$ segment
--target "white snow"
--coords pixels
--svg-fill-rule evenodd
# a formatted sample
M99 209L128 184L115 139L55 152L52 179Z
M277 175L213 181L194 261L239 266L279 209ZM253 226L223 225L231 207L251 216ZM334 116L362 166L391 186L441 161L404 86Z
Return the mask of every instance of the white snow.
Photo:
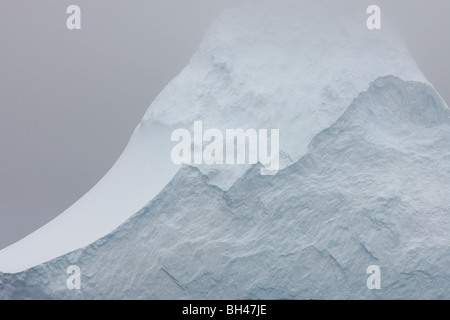
M284 167L297 160L307 152L307 147L312 138L339 118L357 95L368 88L370 82L381 76L394 75L404 80L427 82L400 39L385 20L381 31L368 31L365 26L366 14L364 5L353 2L339 2L346 10L339 10L335 1L288 1L285 7L278 1L258 2L256 6L252 3L242 9L230 10L221 15L207 33L200 47L188 65L161 93L151 105L124 152L112 169L94 188L54 220L30 235L0 252L0 271L11 273L22 271L87 245L114 230L156 196L180 168L172 165L170 158L170 135L173 129L179 127L191 128L194 121L202 120L204 125L223 130L229 128L280 128L280 144ZM212 183L227 189L242 175L246 167L236 167L223 169L201 166L202 172L210 174Z
M86 246L115 229L133 214L138 211L170 181L180 167L172 164L170 157L171 147L166 141L173 129L168 126L155 123L142 123L137 127L127 147L112 169L84 196L60 215L44 226L18 242L0 251L0 271L11 273L21 271L55 258L73 250Z

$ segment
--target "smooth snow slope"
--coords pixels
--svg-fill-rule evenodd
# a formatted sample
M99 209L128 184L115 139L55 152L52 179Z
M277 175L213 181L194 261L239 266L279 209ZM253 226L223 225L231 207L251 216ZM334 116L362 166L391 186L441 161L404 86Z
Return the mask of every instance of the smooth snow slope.
M101 181L89 192L59 216L44 226L18 242L0 251L0 272L18 272L39 264L71 251L89 244L113 230L141 208L149 199L157 195L161 190L172 178L179 168L171 163L170 156L171 149L169 144L163 142L171 133L173 129L168 126L156 123L149 124L142 123L138 127L127 147L115 165Z
M388 76L378 79L356 98L339 119L312 139L306 155L274 176L260 176L258 166L252 167L227 191L212 185L208 177L193 167L184 167L158 196L114 232L87 247L21 273L0 275L0 299L37 299L41 298L74 299L372 299L450 299L450 110L429 85ZM74 264L82 268L81 290L70 291L66 287L66 267ZM381 267L381 290L368 290L366 269L370 264Z
M394 75L406 80L427 82L400 39L383 19L383 30L369 31L366 27L366 4L362 1L308 1L258 1L241 9L231 10L222 14L207 33L201 45L189 64L161 93L151 105L132 137L128 146L118 161L103 179L81 199L55 219L37 231L0 252L0 272L19 272L89 244L112 231L141 208L171 180L179 168L171 165L170 152L173 145L170 141L171 131L177 127L192 128L194 120L202 120L205 127L224 129L231 128L280 128L280 142L283 166L289 165L306 153L307 145L316 134L329 126L343 113L354 97L367 88L369 83L380 76ZM198 166L202 172L209 174L212 183L226 190L249 168L244 166L220 168Z

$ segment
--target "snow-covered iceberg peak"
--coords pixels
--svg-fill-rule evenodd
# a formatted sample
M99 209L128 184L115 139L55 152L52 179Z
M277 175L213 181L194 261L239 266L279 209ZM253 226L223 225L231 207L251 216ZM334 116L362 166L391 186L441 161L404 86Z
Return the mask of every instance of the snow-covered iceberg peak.
M365 1L285 1L266 1L251 1L243 8L227 11L220 16L207 32L203 41L188 65L161 93L151 105L135 131L126 149L108 174L90 191L54 220L25 238L0 252L0 271L12 273L22 271L72 251L86 246L114 230L156 196L171 180L180 168L172 163L170 155L172 147L171 132L181 126L191 131L195 121L202 121L204 128L231 129L280 129L280 169L293 163L307 152L307 147L313 137L336 121L359 93L365 91L371 82L380 77L392 75L407 81L427 82L401 41L383 17L382 29L369 31L366 26L367 13ZM212 184L227 190L247 170L248 166L225 166L217 167L200 165L201 172L208 175Z

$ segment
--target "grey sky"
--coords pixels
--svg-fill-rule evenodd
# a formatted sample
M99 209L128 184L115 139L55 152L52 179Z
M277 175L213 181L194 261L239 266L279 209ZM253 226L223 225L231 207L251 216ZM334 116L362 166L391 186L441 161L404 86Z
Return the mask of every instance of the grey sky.
M109 169L123 150L132 132L151 102L162 89L188 62L200 42L205 31L221 9L243 3L243 0L163 0L141 1L111 0L84 1L43 0L35 1L3 0L0 7L0 249L20 239L55 217L91 188ZM450 0L391 0L372 2L381 5L383 15L396 25L420 67L446 101L450 103L450 64L448 60L450 56L449 20ZM66 16L65 9L71 4L78 4L82 10L82 31L68 31L65 26Z

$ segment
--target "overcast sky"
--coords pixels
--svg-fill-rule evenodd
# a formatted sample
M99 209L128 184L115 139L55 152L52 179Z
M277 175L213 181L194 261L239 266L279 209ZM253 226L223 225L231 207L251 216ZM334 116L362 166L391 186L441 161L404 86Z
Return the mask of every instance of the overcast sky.
M25 1L21 0L2 0L0 6L0 249L20 239L58 215L91 188L110 168L121 153L133 131L151 102L162 89L187 63L199 44L208 26L222 9L240 4L244 0L158 0L140 1L118 0L77 1L54 0ZM381 5L382 12L396 26L422 70L446 101L450 103L450 37L449 0L391 0L372 2ZM82 30L69 32L66 27L66 8L71 4L80 5L82 12Z

